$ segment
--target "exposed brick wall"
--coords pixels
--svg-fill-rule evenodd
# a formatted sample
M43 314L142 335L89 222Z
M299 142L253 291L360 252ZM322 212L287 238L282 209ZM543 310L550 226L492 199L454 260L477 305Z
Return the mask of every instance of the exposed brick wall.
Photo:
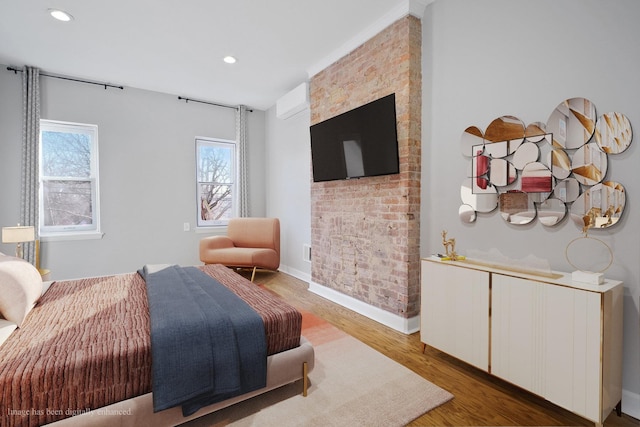
M400 163L400 174L352 180L311 183L311 233L313 256L311 273L313 281L400 316L408 318L419 314L419 266L421 143L421 22L416 17L408 16L399 20L334 64L312 77L310 84L311 124L317 123L395 92Z

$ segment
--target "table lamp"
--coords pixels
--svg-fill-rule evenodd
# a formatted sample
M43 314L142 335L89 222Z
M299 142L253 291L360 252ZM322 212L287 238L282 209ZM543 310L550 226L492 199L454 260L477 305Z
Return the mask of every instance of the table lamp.
M20 226L18 223L18 226L8 227L2 227L2 243L16 243L16 257L23 258L23 252L22 243L25 242L35 241L35 231L33 226Z

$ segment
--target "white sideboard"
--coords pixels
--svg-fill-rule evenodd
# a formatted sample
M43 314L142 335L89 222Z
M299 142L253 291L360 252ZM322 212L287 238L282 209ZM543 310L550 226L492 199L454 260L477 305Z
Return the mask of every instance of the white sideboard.
M573 282L570 274L555 272L547 276L518 272L516 268L503 269L464 261L443 261L435 256L421 261L421 341L496 376L525 389L600 425L615 407L620 410L622 387L622 331L623 287L620 281L606 280L604 284L594 285Z

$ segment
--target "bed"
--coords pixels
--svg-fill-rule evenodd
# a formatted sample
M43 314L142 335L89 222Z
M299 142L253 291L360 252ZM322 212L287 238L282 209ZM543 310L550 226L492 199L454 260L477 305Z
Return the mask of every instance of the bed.
M140 426L177 425L265 392L302 379L305 395L307 384L306 375L314 366L314 354L312 345L301 335L301 313L275 295L261 288L224 266L215 264L188 268L216 280L251 307L263 321L266 351L266 372L264 383L248 392L221 398L185 416L185 406L178 405L158 411L156 381L151 381L156 372L151 360L160 360L151 343L158 347L158 340L151 330L154 307L147 299L154 291L146 283L141 272L110 276L61 281L43 285L37 270L27 263L12 257L0 256L0 312L4 319L0 319L0 349L0 426L28 426L50 424L61 426L107 425Z

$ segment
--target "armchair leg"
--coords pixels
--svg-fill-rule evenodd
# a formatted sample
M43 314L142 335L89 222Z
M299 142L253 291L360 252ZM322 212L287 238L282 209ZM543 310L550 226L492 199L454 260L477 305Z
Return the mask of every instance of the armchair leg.
M257 267L255 266L254 265L251 277L251 282L255 281L254 280L255 275Z

